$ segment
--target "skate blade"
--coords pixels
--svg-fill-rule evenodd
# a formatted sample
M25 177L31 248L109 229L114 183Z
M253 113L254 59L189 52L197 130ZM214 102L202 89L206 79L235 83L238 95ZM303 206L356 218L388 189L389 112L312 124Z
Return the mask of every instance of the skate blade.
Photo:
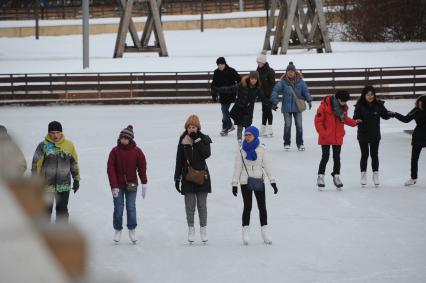
M343 187L336 187L336 190L339 191L343 191Z

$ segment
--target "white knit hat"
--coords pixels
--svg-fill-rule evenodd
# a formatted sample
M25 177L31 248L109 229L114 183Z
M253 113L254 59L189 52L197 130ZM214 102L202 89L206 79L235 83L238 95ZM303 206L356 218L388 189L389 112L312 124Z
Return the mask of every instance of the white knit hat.
M264 64L267 62L267 58L265 54L259 54L257 57L256 62Z

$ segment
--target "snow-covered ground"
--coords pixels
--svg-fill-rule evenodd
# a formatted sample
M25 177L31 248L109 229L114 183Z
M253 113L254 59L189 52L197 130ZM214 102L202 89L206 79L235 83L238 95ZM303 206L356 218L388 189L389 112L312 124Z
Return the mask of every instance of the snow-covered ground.
M274 245L266 246L261 241L257 207L253 205L250 246L243 246L241 240L241 223L242 203L241 194L236 199L231 192L231 178L237 145L235 132L226 137L219 136L221 114L218 104L205 105L71 106L33 107L3 107L0 112L0 120L19 141L28 160L31 160L35 148L45 135L48 122L55 119L62 122L65 136L73 141L79 154L82 180L80 191L70 198L71 221L80 226L89 240L89 274L96 279L126 278L131 282L243 282L426 282L426 155L420 156L418 184L410 189L402 185L409 176L411 137L402 131L413 128L414 124L402 124L396 120L382 121L382 140L380 148L381 188L372 188L370 171L368 188L359 188L359 152L355 128L348 128L342 152L342 180L345 184L343 193L333 189L330 173L332 163L328 164L326 181L327 191L318 193L315 186L317 168L321 153L313 123L314 111L304 112L304 137L307 150L284 152L282 144L283 119L281 113L275 113L274 138L262 139L269 151L279 190L278 195L273 195L271 187L267 186L268 218ZM208 199L208 224L209 244L204 246L199 243L189 247L185 240L187 231L183 198L175 192L173 180L176 145L186 117L192 113L199 114L203 131L213 138L212 155L207 161L212 175L213 192ZM139 243L135 246L130 244L125 233L120 246L113 245L112 211L113 204L106 174L106 162L109 151L114 146L119 132L129 124L133 124L136 140L147 156L148 164L149 189L146 200L137 199ZM387 109L407 113L413 105L413 100L394 100L386 102ZM255 124L260 125L260 105L255 106ZM314 102L315 110L319 103Z
M217 57L225 56L228 64L239 70L251 70L256 68L256 56L261 51L265 34L265 28L242 28L238 29L209 29L202 33L196 30L186 31L165 31L165 35L169 57L160 57L155 53L126 53L122 59L112 59L116 36L115 34L94 35L90 36L90 68L86 72L116 72L123 71L146 72L163 71L167 72L196 71L210 71L216 68L215 62ZM332 68L353 68L399 66L426 66L426 43L368 43L346 42L332 42L333 53L318 54L313 50L292 50L286 55L280 55L268 56L268 60L273 68L278 70L285 69L289 61L293 61L297 68L303 69ZM42 37L37 41L33 37L21 38L0 38L0 73L68 72L82 72L82 36L76 36Z

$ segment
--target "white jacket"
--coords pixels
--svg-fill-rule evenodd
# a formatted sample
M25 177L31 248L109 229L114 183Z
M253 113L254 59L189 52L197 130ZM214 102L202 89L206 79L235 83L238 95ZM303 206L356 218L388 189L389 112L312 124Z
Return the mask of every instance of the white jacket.
M237 186L239 182L242 185L246 185L248 177L247 170L250 177L261 178L266 174L271 184L272 183L276 183L275 178L272 176L270 164L269 160L266 155L266 149L263 144L256 147L257 159L254 161L246 159L246 153L242 148L236 153L235 160L234 171L232 183L232 186ZM247 171L244 166L242 159L243 158Z

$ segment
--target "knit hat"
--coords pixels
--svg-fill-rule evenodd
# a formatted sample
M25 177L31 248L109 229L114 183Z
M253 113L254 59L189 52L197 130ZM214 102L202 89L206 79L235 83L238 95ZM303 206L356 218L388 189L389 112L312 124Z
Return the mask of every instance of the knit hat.
M217 65L222 64L226 64L226 61L224 57L219 57L218 59L217 57L216 63Z
M63 131L61 123L57 121L53 121L48 124L48 132L56 131L61 132Z
M258 80L259 82L259 73L256 71L251 71L249 74L249 78L254 78Z
M286 69L286 72L291 71L292 71L296 72L296 68L292 61L290 61L289 64Z
M198 127L199 132L201 130L201 126L200 121L198 116L194 114L191 114L187 119L184 126L186 130L190 125Z
M350 96L349 92L345 90L338 90L335 95L336 98L341 100L343 102L347 102L349 100Z
M256 59L256 62L264 64L267 62L267 58L265 54L259 54Z
M250 133L255 137L256 140L259 136L259 132L258 128L257 128L254 126L250 126L245 129L245 133L249 132Z
M7 137L8 135L6 127L5 127L2 125L0 125L0 137Z
M123 129L120 133L120 138L125 137L126 137L131 140L135 139L134 138L133 126L132 125L128 125L127 128Z

